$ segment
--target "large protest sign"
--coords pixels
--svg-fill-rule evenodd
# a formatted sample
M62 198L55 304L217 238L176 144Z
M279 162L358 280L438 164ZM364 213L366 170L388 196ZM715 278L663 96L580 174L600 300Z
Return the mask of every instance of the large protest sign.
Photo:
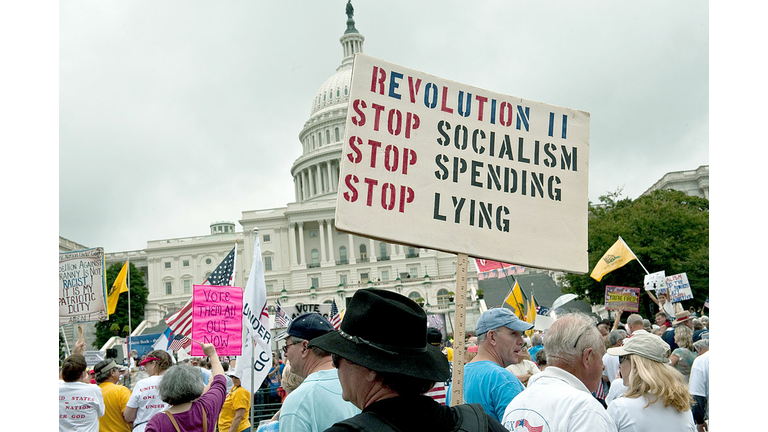
M59 264L59 325L78 322L102 321L107 319L106 296L106 282L104 256L103 248L99 247L84 250L60 253Z
M199 342L213 344L219 356L238 356L242 354L242 336L243 320L242 316L243 306L243 288L228 286L193 285L192 339ZM205 355L201 346L193 343L191 352L192 356L201 356Z
M587 244L589 113L492 92L423 73L357 53L354 64L349 107L341 158L340 187L336 215L336 229L375 238L521 265L583 273L588 270Z
M666 283L669 296L671 302L675 303L687 300L693 299L693 295L691 287L688 281L686 273L681 273L679 274L673 275L666 277Z
M155 333L151 334L148 334L136 336L129 336L129 341L131 349L138 352L139 357L142 357L151 351L155 349L154 345L163 334L164 333Z
M605 290L605 310L616 310L632 312L637 312L639 307L639 302L640 288L616 286L612 286L608 285Z

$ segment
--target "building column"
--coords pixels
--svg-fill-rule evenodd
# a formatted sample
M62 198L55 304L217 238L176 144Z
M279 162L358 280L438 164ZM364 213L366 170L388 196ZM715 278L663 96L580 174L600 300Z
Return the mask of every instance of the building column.
M299 194L299 188L297 178L298 177L294 177L294 183L295 195L295 199L298 203L300 201Z
M316 181L315 176L312 171L312 167L311 166L307 168L310 180L310 196L313 196L317 194L317 192Z
M354 245L353 237L352 234L348 234L348 236L349 250L347 255L348 257L349 264L354 264L357 262L356 257L356 251Z
M304 265L305 259L305 248L304 241L303 222L297 222L299 229L299 241L300 243L299 247L300 251L299 256L299 260L298 264L300 265Z
M375 243L373 239L369 239L369 245L370 243L369 250L370 248L369 255L369 259L372 263L377 261L376 254Z
M304 200L309 199L311 190L309 186L309 178L306 169L302 171L302 175L303 179L302 183Z
M325 236L323 224L324 222L323 220L319 220L318 223L319 227L318 232L320 240L320 262L323 263L327 262L326 256L325 243Z
M329 187L329 191L335 191L337 187L337 183L333 180L332 168L330 159L326 161L326 165L328 174Z
M333 236L332 219L325 220L325 224L326 222L328 241L329 261L331 264L335 264L335 250L333 240Z
M297 260L297 252L295 238L295 223L289 223L289 242L291 262L291 266L295 266L298 265Z

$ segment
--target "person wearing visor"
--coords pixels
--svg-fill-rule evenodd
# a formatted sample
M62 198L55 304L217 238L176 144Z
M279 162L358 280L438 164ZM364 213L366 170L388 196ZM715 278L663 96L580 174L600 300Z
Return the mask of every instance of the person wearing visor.
M218 421L218 432L250 432L251 426L249 419L249 412L251 404L251 393L241 386L241 379L234 371L230 371L225 374L232 379L233 385L226 397Z
M614 400L608 406L607 412L614 421L619 431L658 431L661 425L665 431L696 431L696 426L691 409L691 396L687 385L682 374L669 364L670 346L664 340L654 334L638 334L626 339L622 346L608 349L608 354L619 357L621 376L627 389L622 396Z
M171 406L162 401L159 396L158 387L163 375L167 369L171 367L173 363L171 356L165 350L153 350L147 354L146 358L137 364L144 367L149 376L137 382L127 403L124 413L125 422L133 422L133 432L143 432L149 419L155 414L161 412Z
M439 348L427 343L427 319L424 310L409 298L389 291L374 289L365 289L356 291L350 302L339 330L315 338L307 345L330 353L341 383L343 398L362 410L360 414L335 424L325 432L372 430L383 431L450 431L458 429L472 431L506 431L500 423L490 416L477 404L453 407L441 405L425 394L438 382L447 380L450 376L450 367L446 357Z
M94 366L95 378L102 393L105 406L105 413L99 420L99 432L129 432L132 426L124 420L123 414L127 403L131 395L131 391L124 386L119 385L120 367L111 357L98 363Z
M320 314L312 312L299 315L291 322L286 331L277 336L276 341L286 340L283 349L284 356L290 363L293 372L304 379L301 385L286 397L280 410L279 427L280 432L322 432L335 423L353 416L360 412L355 406L342 400L342 390L337 372L332 365L330 353L316 347L312 348L308 345L315 339L323 335L336 332L332 324Z

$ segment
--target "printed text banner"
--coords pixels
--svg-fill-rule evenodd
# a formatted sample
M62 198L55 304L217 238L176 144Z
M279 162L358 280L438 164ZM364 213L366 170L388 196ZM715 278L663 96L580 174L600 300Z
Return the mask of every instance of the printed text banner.
M522 265L584 273L588 270L587 231L589 133L589 113L509 96L450 81L357 53L355 59L342 155L336 222L337 229L384 240Z
M614 286L606 285L605 300L605 310L615 310L631 312L637 312L639 307L639 302L640 288L630 287Z
M59 325L78 322L103 321L107 319L106 295L106 281L103 248L99 247L84 250L60 253L59 270Z
M210 343L214 345L218 354L222 356L236 356L241 355L242 343L242 330L243 290L239 287L225 286L193 285L192 339L202 343ZM192 343L191 356L204 356L202 348L199 344Z

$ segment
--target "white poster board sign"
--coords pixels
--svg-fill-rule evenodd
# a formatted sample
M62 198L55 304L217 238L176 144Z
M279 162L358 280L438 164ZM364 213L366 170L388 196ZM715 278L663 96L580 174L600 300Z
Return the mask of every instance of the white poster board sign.
M681 301L693 299L693 295L690 284L689 284L686 273L679 273L681 274L672 275L666 278L667 289L669 294L670 301L674 303L681 302Z
M378 239L528 266L584 273L588 270L587 233L589 147L589 113L505 95L447 80L357 53L354 65L345 135L342 147L339 194L336 216L336 229Z
M303 304L299 303L295 305L289 305L281 306L287 317L293 320L300 315L304 313L313 312L318 313L330 321L330 316L331 304Z
M644 278L644 286L646 291L656 290L659 292L666 292L666 280L665 271L661 271L645 275Z
M60 253L59 270L59 325L79 322L102 321L107 319L106 296L106 281L104 255L103 248L99 247L84 250Z

